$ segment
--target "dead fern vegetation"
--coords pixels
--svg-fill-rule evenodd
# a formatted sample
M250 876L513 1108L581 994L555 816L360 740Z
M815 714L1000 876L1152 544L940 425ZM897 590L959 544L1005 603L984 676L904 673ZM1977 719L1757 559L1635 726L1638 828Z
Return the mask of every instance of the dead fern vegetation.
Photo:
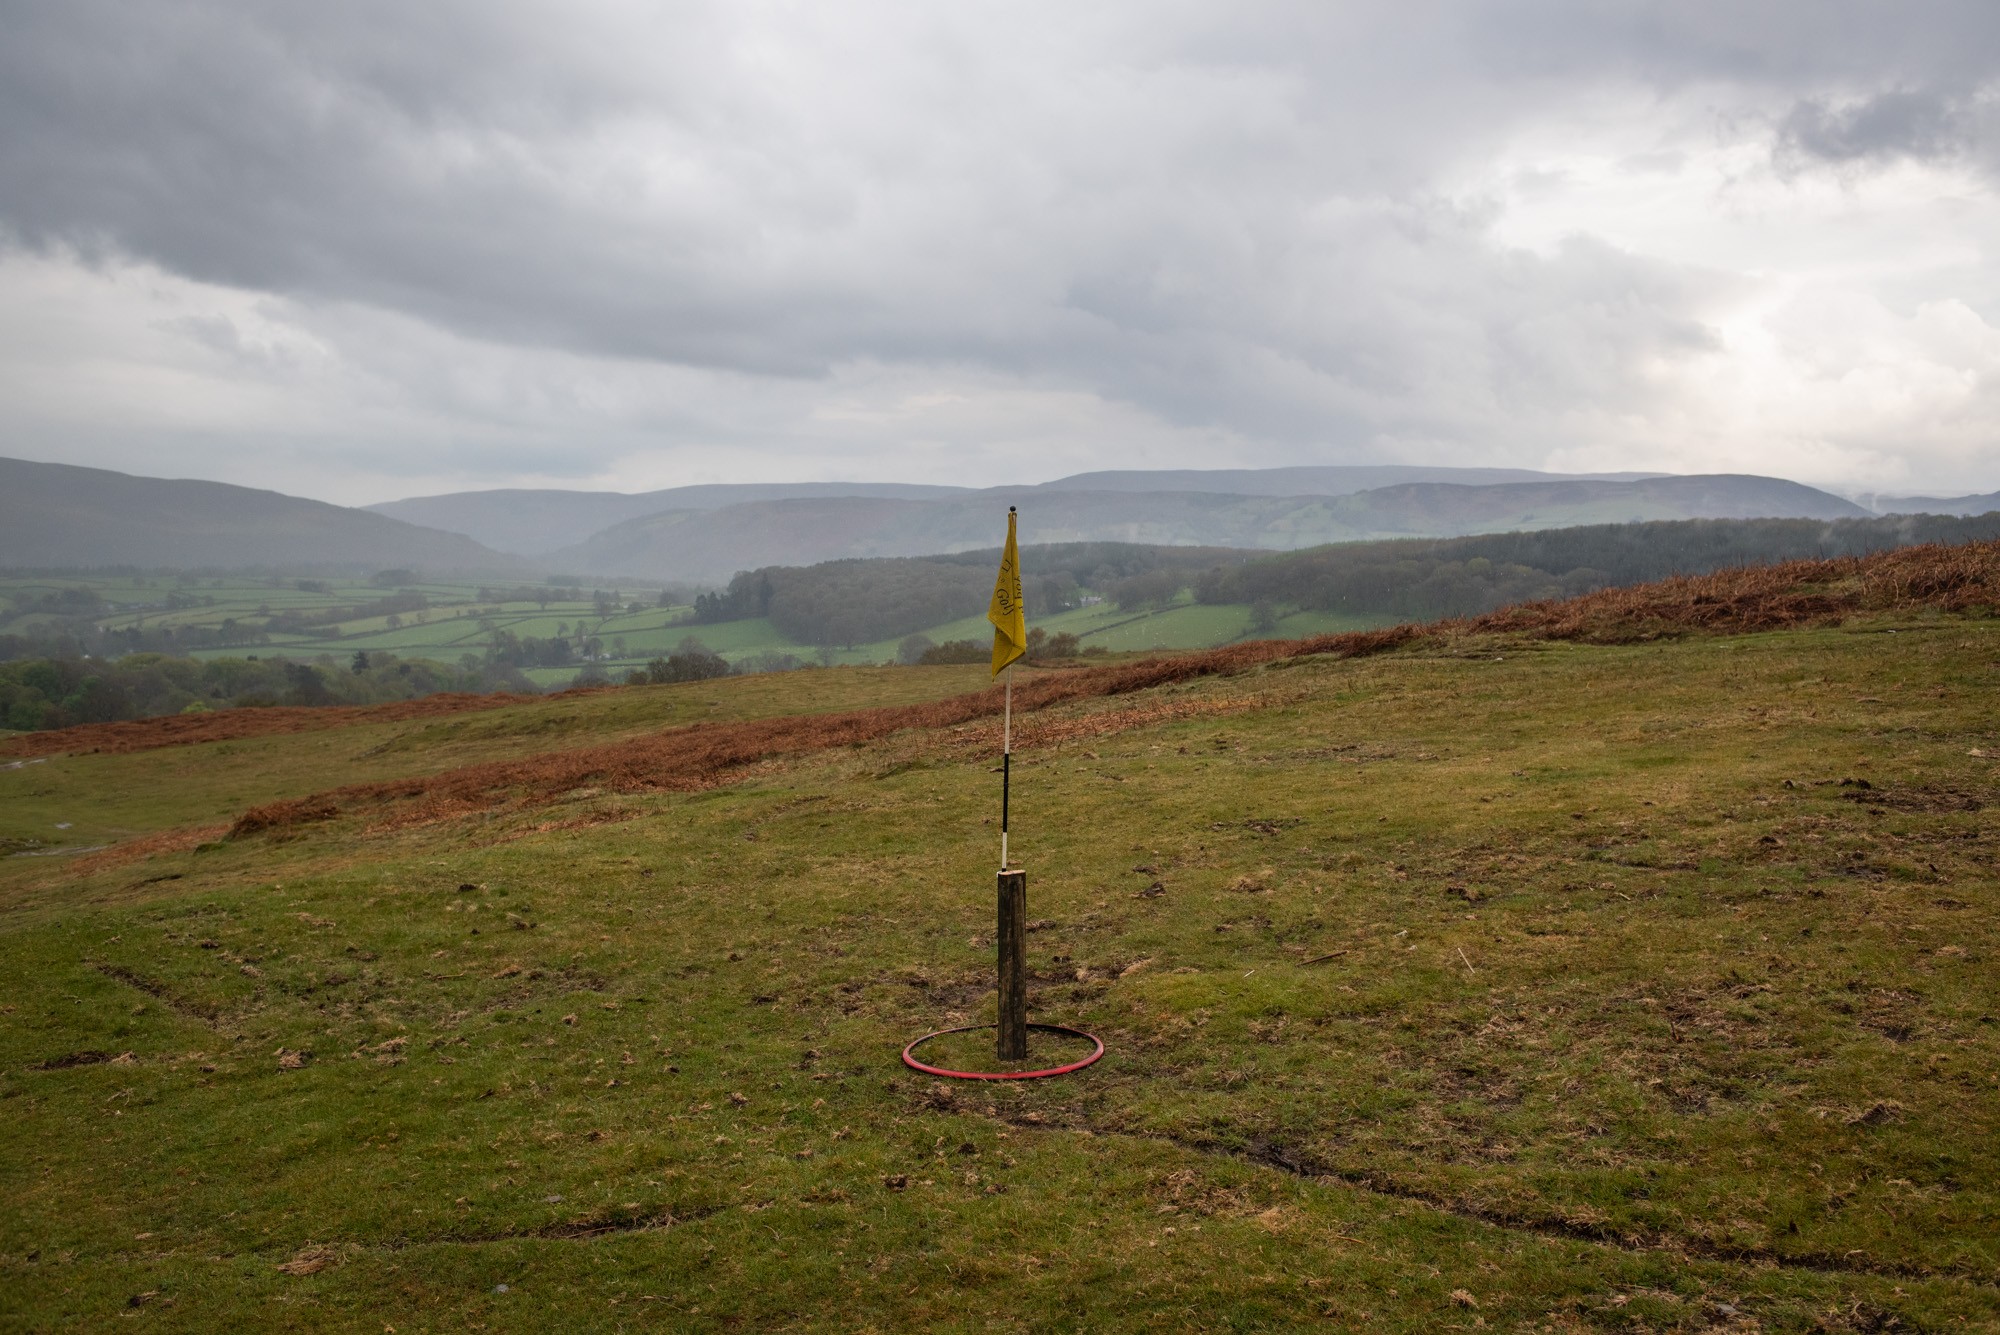
M1040 675L1016 690L1015 708L1024 714L1236 673L1282 659L1310 656L1354 658L1485 635L1606 643L1633 642L1692 632L1744 633L1833 624L1852 616L1927 609L1955 612L2000 606L2000 542L1958 547L1916 547L1861 557L1737 569L1507 609L1479 618L1285 641L1256 641L1209 651ZM232 838L334 817L345 806L408 803L395 819L418 823L510 803L542 804L585 786L623 792L688 791L709 787L744 767L772 757L865 744L906 729L931 730L955 727L999 713L1002 692L992 688L944 700L820 715L690 727L620 742L468 767L421 778L355 785L249 810L231 828ZM1150 720L1144 710L1127 717L1133 727Z

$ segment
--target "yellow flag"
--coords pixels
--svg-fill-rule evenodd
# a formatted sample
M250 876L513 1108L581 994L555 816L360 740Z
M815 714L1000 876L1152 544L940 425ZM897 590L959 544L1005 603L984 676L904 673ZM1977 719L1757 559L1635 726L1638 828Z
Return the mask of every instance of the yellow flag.
M992 675L997 676L1002 669L1026 653L1027 638L1016 537L1016 513L1014 507L1009 508L1007 537L987 617L995 629L992 650Z

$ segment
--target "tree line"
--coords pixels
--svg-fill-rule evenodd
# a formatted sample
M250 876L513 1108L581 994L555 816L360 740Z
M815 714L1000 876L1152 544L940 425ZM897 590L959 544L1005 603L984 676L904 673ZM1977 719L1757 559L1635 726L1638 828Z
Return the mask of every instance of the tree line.
M1001 549L921 558L851 558L805 567L772 566L737 574L726 588L697 596L688 621L694 625L768 616L775 628L795 643L832 647L880 642L985 611ZM1087 590L1101 591L1119 601L1174 596L1198 571L1242 561L1253 554L1232 549L1113 543L1074 543L1022 548L1024 604L1030 617L1047 616L1081 606Z
M269 636L257 627L246 626L229 617L217 626L183 626L104 628L88 621L44 625L27 631L0 633L0 662L39 658L113 657L146 652L176 656L200 649L256 647L268 643Z
M1827 521L1803 519L1691 520L1599 525L1443 539L1415 539L1331 545L1209 569L1193 582L1200 603L1275 606L1421 620L1481 614L1499 607L1742 565L1859 554L1922 543L1956 543L2000 537L2000 512L1974 517L1909 515Z
M532 693L539 689L512 668L468 656L457 666L378 651L356 654L345 664L326 655L308 663L280 657L219 658L203 661L154 653L133 653L118 659L40 658L0 662L0 727L25 731L219 709L283 705L317 706L386 703L447 691L483 692L505 690Z

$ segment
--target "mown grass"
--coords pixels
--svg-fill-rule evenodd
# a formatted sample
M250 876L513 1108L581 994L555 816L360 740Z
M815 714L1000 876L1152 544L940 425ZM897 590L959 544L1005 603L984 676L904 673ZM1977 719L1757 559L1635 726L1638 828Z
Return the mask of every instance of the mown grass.
M1308 658L1038 715L1015 765L1015 849L1029 870L1035 1017L1085 1025L1111 1046L1088 1073L1026 1088L945 1086L902 1070L894 1053L924 1030L990 1015L995 783L985 724L784 759L705 793L592 793L430 826L372 827L367 815L81 873L52 858L0 861L0 1101L15 1125L0 1155L0 1321L17 1330L143 1322L165 1329L1255 1329L1852 1330L1990 1328L2000 1323L2000 1002L1992 814L2000 622L1913 615L1832 629L1609 646L1459 636L1366 660ZM388 730L407 773L452 747L533 749L612 736L631 719L539 729L534 706ZM317 734L264 740L260 768L221 772L212 795L256 801L342 781L359 761ZM146 829L176 818L164 753L50 760L86 774L111 820Z

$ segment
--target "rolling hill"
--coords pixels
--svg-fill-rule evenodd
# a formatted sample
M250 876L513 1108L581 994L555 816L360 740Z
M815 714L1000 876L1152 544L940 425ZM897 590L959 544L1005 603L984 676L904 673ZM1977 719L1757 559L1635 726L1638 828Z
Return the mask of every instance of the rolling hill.
M525 552L542 564L590 576L716 582L744 569L860 557L944 554L989 546L1004 506L1021 506L1025 542L1112 542L1291 550L1334 542L1403 537L1432 537L1687 518L1852 518L1868 512L1839 497L1787 480L1746 475L1561 477L1508 470L1425 469L1402 466L1089 473L1031 486L972 490L887 483L821 483L694 486L641 494L535 491L463 493L354 509L216 482L144 478L69 465L0 459L0 565L36 568L112 566L379 570L402 565L434 572L526 574Z
M866 482L838 483L706 484L635 493L549 489L499 489L447 494L379 503L366 509L406 522L463 534L499 551L537 557L577 544L606 529L633 519L675 511L708 511L750 502L851 497L926 499L967 494L966 488Z
M549 489L499 489L445 494L380 503L365 508L412 523L464 534L500 551L539 557L580 543L617 524L674 511L711 511L755 502L849 498L927 500L1054 492L1196 492L1235 496L1336 496L1408 482L1442 482L1469 485L1539 481L1628 480L1651 475L1630 473L1571 475L1502 468L1454 468L1399 465L1359 465L1210 470L1114 470L1083 473L1028 487L991 489L874 482L704 484L635 493Z
M1162 492L1189 491L1268 496L1340 496L1407 483L1445 483L1471 486L1558 481L1629 481L1663 475L1639 472L1568 474L1525 469L1488 467L1442 467L1394 464L1388 465L1331 465L1233 469L1111 470L1075 474L1043 485L1042 490Z
M1765 517L1834 519L1865 516L1867 512L1839 497L1778 478L1714 475L1609 481L1534 481L1477 486L1417 481L1339 496L1249 496L1190 491L1135 492L1038 488L998 489L940 501L850 497L752 502L708 511L685 509L631 520L551 555L550 560L583 572L660 579L713 580L765 564L805 565L838 558L946 553L989 546L1004 505L1021 506L1023 541L1034 543L1113 541L1289 550L1333 542L1395 537L1442 537L1487 532L1668 519Z
M513 571L519 563L461 535L418 526L385 516L268 491L206 481L156 479L69 465L0 458L0 566L38 568L95 568L108 566L249 568L268 567L373 570L403 566L435 571Z
M1947 498L1918 496L1879 499L1877 505L1879 511L1891 514L1908 514L1977 515L2000 511L2000 492Z

